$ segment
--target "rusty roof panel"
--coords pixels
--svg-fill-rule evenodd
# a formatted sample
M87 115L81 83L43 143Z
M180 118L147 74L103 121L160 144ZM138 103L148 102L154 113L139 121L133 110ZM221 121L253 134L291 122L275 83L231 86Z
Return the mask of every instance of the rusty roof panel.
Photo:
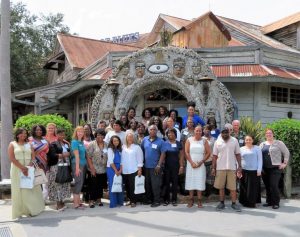
M300 71L290 70L291 69L287 70L288 72L288 73L292 74L295 78L300 79Z
M123 44L118 44L110 42L99 40L84 38L76 36L64 34L58 34L58 39L65 53L68 60L72 67L81 68L85 68L109 52L118 51L135 51L141 49L138 47L125 45Z
M230 66L226 65L221 65L223 66L212 66L212 69L214 73L216 76L217 77L229 77L230 75Z
M269 66L267 67L272 70L277 76L284 78L297 79L297 78L289 73L284 69L279 67Z
M231 39L228 44L229 47L239 46L243 46L246 45L235 38L231 37Z
M234 65L230 67L232 67L231 74L232 77L239 76L266 76L269 74L259 65Z
M141 34L140 33L139 38L136 42L131 42L125 44L127 45L137 47L143 48L147 46L147 42L148 38L150 35L150 33L143 33L145 34Z
M214 73L218 78L225 77L255 77L276 76L291 79L300 79L300 71L297 71L278 67L262 65L245 64L243 65L214 65L211 67Z

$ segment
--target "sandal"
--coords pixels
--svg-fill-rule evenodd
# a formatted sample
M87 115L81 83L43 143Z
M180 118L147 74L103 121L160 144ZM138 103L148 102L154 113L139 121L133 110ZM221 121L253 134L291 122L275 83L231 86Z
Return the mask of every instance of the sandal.
M91 208L95 208L95 202L91 202L89 206Z
M56 209L58 212L64 211L65 209L65 207L61 205L59 206L57 206Z
M201 200L198 200L198 208L203 208L203 206Z
M80 205L73 208L76 210L85 210L85 207L83 205Z
M194 203L194 199L190 199L187 205L188 209L189 208L193 207Z

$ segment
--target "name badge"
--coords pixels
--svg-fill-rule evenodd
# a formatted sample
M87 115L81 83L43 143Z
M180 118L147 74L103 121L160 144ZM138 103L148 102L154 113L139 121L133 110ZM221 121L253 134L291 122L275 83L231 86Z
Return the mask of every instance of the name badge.
M211 131L211 135L212 133L213 135L217 133L215 131Z
M240 144L244 143L244 141L245 140L241 139L239 141Z
M152 144L152 148L155 149L157 149L157 144Z
M48 142L44 139L43 139L40 141L44 144L46 144Z
M171 144L172 149L173 148L176 148L177 146L177 144Z
M184 131L183 133L184 135L188 135L188 131Z

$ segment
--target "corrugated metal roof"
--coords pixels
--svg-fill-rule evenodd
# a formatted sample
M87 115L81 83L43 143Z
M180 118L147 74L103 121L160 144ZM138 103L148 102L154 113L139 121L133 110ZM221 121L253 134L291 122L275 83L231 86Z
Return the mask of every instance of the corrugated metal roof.
M297 71L274 66L258 65L259 64L249 65L246 64L242 65L215 65L211 66L211 68L216 76L216 77L220 78L225 77L256 77L275 76L292 79L300 79L300 71Z
M171 25L178 30L184 26L188 25L188 24L192 22L189 20L184 19L176 17L163 14L160 14L159 17L160 17Z
M300 21L300 12L298 12L294 14L286 17L282 19L281 19L269 24L262 27L261 26L261 31L265 34L267 34L282 28L298 22Z
M211 68L213 72L217 78L230 77L261 77L274 76L291 79L300 79L300 70L298 71L279 67L262 65L256 64L244 64L242 65L212 65ZM107 68L102 70L95 74L89 79L94 79L105 80L112 76L112 68Z
M130 46L122 44L118 44L110 42L99 40L91 39L70 35L60 33L57 37L60 44L71 66L77 68L85 68L109 52L120 51L135 51L141 48L134 46Z
M294 77L293 75L289 73L289 70L277 67L272 66L268 66L268 68L274 72L277 76L285 78L296 79L300 79L300 78L297 78L296 75Z
M147 41L150 34L151 33L143 33L145 34L140 34L139 37L138 41L129 43L126 43L126 45L130 45L131 46L143 48L147 46Z
M228 45L229 47L234 46L244 46L245 44L233 37L231 37L231 39L228 43Z
M245 44L248 45L257 45L262 44L275 48L299 53L299 51L288 46L268 36L264 35L259 26L248 23L243 22L232 19L219 16L217 16L222 23L227 27L233 37Z

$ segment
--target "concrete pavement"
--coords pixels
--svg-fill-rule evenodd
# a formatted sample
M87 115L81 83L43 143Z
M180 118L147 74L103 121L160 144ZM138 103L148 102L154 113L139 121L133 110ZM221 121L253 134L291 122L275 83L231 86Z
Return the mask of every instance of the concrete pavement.
M154 208L139 205L135 208L125 207L110 209L107 204L103 207L97 207L94 209L86 208L86 210L73 210L70 203L68 208L63 212L56 212L48 206L42 214L36 217L28 218L23 218L19 221L11 222L10 217L11 208L8 202L0 204L0 228L9 227L14 237L43 237L49 236L53 237L68 236L77 237L102 236L117 237L121 236L128 237L153 236L157 237L164 236L206 236L210 237L221 236L241 236L246 237L258 236L271 237L299 236L300 228L300 200L282 200L280 209L274 210L270 208L262 207L255 209L243 208L241 213L237 213L230 209L230 202L228 202L224 211L220 212L215 211L216 203L208 203L204 204L204 208L199 209L195 206L189 209L183 203L176 207L171 206Z

